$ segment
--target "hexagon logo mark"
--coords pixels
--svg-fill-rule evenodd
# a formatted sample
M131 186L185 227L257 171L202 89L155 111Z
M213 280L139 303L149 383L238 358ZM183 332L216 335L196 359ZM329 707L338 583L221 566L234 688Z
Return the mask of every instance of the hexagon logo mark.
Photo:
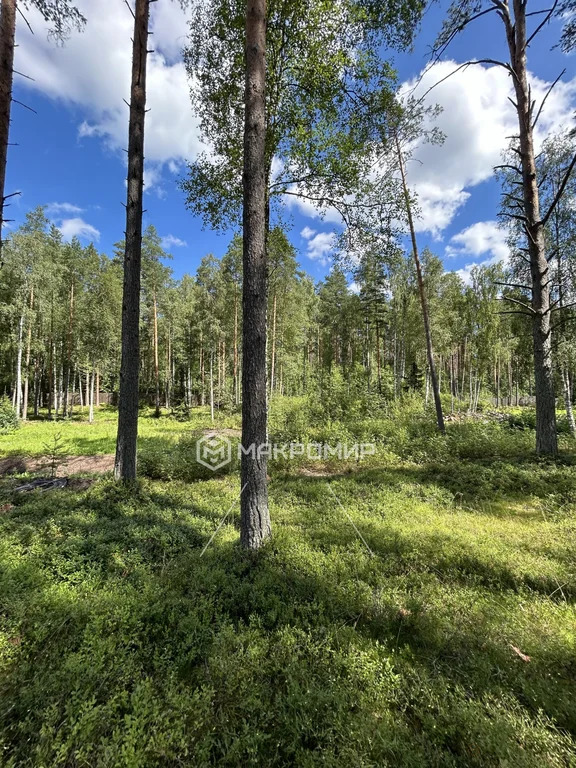
M228 438L214 434L207 434L198 440L196 446L196 459L198 463L212 471L216 471L229 464L232 458L232 443Z

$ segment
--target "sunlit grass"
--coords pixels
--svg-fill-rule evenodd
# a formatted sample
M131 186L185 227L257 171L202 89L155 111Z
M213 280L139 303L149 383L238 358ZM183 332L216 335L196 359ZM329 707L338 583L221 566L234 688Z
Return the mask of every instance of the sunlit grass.
M45 766L303 766L529 768L572 766L576 758L576 556L576 473L569 441L559 463L538 460L530 450L531 434L479 424L454 426L445 447L426 431L398 423L398 434L383 422L362 427L381 434L381 451L367 466L326 466L326 476L302 476L299 467L271 466L270 501L274 537L256 559L238 549L238 473L192 482L143 479L134 491L103 478L85 492L14 495L10 478L2 480L0 540L0 763L10 768ZM143 418L140 427L158 474L171 466L171 440L210 423L206 410L189 423ZM54 425L38 421L10 437L22 438L22 451L29 452ZM113 414L102 412L93 426L78 424L80 440L114 426ZM72 442L76 424L63 424L66 439ZM185 458L180 454L176 472L187 473ZM154 463L154 451L169 455ZM353 426L329 427L333 434Z

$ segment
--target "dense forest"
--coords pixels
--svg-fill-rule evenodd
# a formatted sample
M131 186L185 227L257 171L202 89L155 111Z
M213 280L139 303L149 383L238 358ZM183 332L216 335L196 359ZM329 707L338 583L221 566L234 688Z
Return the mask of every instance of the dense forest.
M268 313L269 333L267 368L269 395L299 396L313 391L319 399L336 389L351 388L366 400L367 408L379 408L413 390L427 402L432 400L420 303L411 254L394 243L385 250L371 250L354 264L335 265L326 279L317 284L299 268L297 253L280 226L270 232ZM53 418L69 416L78 405L92 409L100 391L117 395L119 380L123 242L111 256L99 253L94 244L83 248L77 238L66 244L40 208L28 214L26 222L7 239L3 255L1 386L23 420L43 409ZM169 259L153 226L143 236L141 318L141 398L160 414L162 408L179 414L194 406L210 404L216 409L235 409L240 401L242 307L242 235L235 235L221 261L207 253L195 275L174 279ZM505 286L525 279L525 268L520 253L511 270L501 265L474 268L468 285L456 273L446 272L440 259L428 251L421 253L439 386L445 413L476 412L479 406L533 404L534 382L529 318L509 313L504 299L525 300L523 289ZM552 265L551 295L558 308L555 339L555 384L558 397L570 404L576 379L575 311L576 265L572 246L576 216L568 204L555 217L549 237L559 244Z
M262 766L273 768L573 768L576 764L576 554L576 159L575 96L576 0L455 0L448 4L405 0L0 0L0 765L9 768L193 768ZM67 188L92 192L91 213L112 204L97 197L111 174L126 197L107 222L114 235L104 242L76 203L53 203ZM176 192L192 245L184 257L169 249L188 244L165 230L167 185ZM20 165L13 158L23 124L14 118L16 106L45 119ZM182 130L189 140L185 154L156 154L150 129L168 146ZM474 134L473 115L488 125L499 97L507 119ZM439 88L464 74L471 79L451 102ZM126 89L121 113L107 101L119 79ZM490 80L473 109L473 70ZM42 172L51 153L66 159L57 176ZM462 162L472 168L457 185L447 179ZM467 217L467 228L449 236L455 217ZM97 172L86 174L80 160L91 153ZM81 38L74 63L64 53ZM111 138L121 122L124 147ZM174 113L186 101L185 123Z

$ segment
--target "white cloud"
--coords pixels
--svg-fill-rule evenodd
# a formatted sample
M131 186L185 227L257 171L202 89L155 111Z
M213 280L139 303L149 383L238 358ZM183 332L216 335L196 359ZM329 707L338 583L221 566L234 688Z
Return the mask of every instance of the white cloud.
M312 260L317 261L325 267L329 262L329 257L336 245L336 234L332 232L321 232L314 234L308 240L306 255Z
M312 238L316 233L316 230L313 229L307 226L305 226L300 233L300 234L304 239L308 240Z
M76 237L92 241L98 241L100 237L100 231L93 226L83 220L82 218L77 217L62 220L59 226L59 228L62 233L64 240L69 241L74 237Z
M357 283L353 281L348 286L348 288L349 292L355 295L359 295L360 293L360 285Z
M512 95L512 84L506 72L499 66L472 65L453 74L459 65L451 60L433 65L422 77L422 81L414 88L417 78L403 85L404 92L414 89L414 96L421 96L433 85L449 75L448 79L438 85L426 96L425 103L429 105L439 104L443 110L434 123L446 136L442 145L424 144L417 148L407 168L409 182L418 195L421 215L417 222L418 231L429 231L436 236L451 223L454 217L470 196L469 189L493 176L493 167L501 162L501 153L509 144L509 136L517 132L517 117L508 97ZM559 82L548 98L536 131L537 147L547 134L571 123L576 93L576 78L567 82ZM532 75L531 79L533 96L539 104L550 85Z
M169 234L162 238L161 243L163 249L167 250L173 247L183 247L187 246L187 242L171 234Z
M482 221L472 225L453 236L445 250L446 258L464 257L470 259L474 257L486 257L478 261L471 261L462 268L455 271L466 282L470 282L470 272L474 266L486 266L502 262L506 264L509 260L510 252L507 243L507 231L499 226L496 221Z
M38 90L50 98L80 107L84 114L84 120L79 126L79 137L103 139L110 149L117 151L127 146L128 109L123 100L129 101L130 92L132 17L128 8L119 0L77 0L76 4L88 21L83 33L74 33L63 47L57 47L47 39L44 23L37 12L31 9L28 15L35 33L31 34L24 23L18 25L17 69L34 78L34 82L24 81L24 86ZM148 186L159 182L161 167L173 172L178 171L185 160L194 158L200 147L198 128L194 121L188 95L189 87L184 65L179 56L187 31L186 16L177 2L163 2L152 5L150 47L156 50L149 57L147 119L145 132Z
M76 205L67 202L59 203L54 202L46 205L45 208L48 215L57 216L60 214L77 214L82 213L84 209Z

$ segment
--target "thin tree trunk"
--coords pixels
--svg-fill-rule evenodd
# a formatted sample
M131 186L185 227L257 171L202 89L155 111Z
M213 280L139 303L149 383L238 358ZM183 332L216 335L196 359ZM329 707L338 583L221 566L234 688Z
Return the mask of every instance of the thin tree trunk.
M233 353L233 368L234 390L234 396L235 404L238 405L240 401L240 392L238 370L238 298L236 289L235 287L234 300L234 322Z
M155 417L160 418L160 389L159 366L159 354L158 331L158 323L157 302L156 291L154 291L153 298L153 340L155 388Z
M68 409L68 393L70 382L70 374L72 366L72 348L73 334L74 312L75 293L74 290L74 282L73 280L70 288L69 311L67 342L66 367L66 373L64 399L64 404L63 415L67 417Z
M0 267L2 263L2 251L3 239L2 234L6 196L5 189L7 156L9 141L10 120L14 69L14 54L16 23L16 0L1 0L0 13Z
M576 425L571 399L570 380L567 368L563 366L562 373L562 377L564 394L566 413L571 435L576 438Z
M100 375L98 367L95 374L96 377L95 382L95 402L96 408L100 408Z
M34 417L38 419L39 413L40 384L40 376L38 359L36 358L35 362L34 371Z
M95 373L92 365L89 376L90 387L89 385L89 423L93 423L94 419L94 393L95 377Z
M211 422L214 423L214 388L213 365L213 351L211 351L210 356L210 406Z
M403 188L404 197L412 244L422 311L430 376L436 411L438 429L444 435L445 429L439 387L434 360L428 308L418 249L412 213L410 197L408 190L402 154L398 138L395 133L395 140Z
M149 0L136 0L134 27L128 155L128 179L122 320L122 351L120 375L119 410L118 431L115 462L115 477L127 483L136 479L139 379L139 340L143 190L144 150L144 131L146 107L146 65L148 49Z
M201 330L200 335L200 383L201 387L200 394L200 405L203 406L205 405L205 365L204 354L203 337L203 333Z
M22 420L27 421L28 402L29 392L29 369L31 357L32 320L32 314L34 303L34 290L32 287L30 295L30 302L29 306L30 310L30 320L28 326L26 348L25 367L24 392L22 406Z
M454 397L455 393L454 384L454 353L452 352L450 359L450 382L451 404L451 413L454 414Z
M277 296L274 292L273 302L272 319L271 367L270 365L270 395L271 397L274 389L275 381L276 336L277 301Z
M381 358L380 341L380 337L379 324L377 319L376 322L376 351L377 373L377 385L378 393L381 394L382 393L381 378Z
M266 331L267 289L266 238L267 204L265 91L266 73L266 0L246 0L246 67L243 188L243 352L242 375L242 443L244 449L241 462L241 543L244 548L256 551L271 534L267 485L267 461L265 453L260 450L267 442Z
M23 346L23 335L24 321L25 317L23 312L20 318L19 325L17 354L16 377L15 390L14 407L17 417L19 419L21 414L22 394L22 368Z

